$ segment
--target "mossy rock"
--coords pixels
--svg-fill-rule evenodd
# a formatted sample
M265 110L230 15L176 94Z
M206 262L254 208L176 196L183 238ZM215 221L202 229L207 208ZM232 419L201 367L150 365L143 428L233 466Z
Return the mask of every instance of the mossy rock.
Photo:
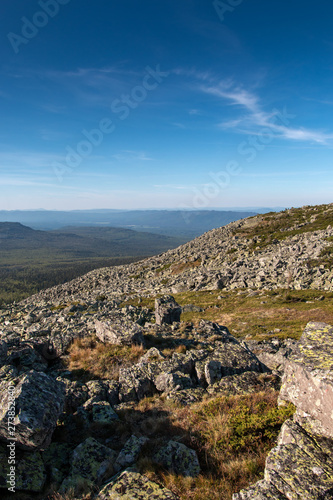
M136 472L128 471L124 471L121 475L117 477L116 481L113 481L106 485L96 498L96 500L121 500L119 499L128 500L177 500L177 497L170 491L154 482L150 481L147 477Z

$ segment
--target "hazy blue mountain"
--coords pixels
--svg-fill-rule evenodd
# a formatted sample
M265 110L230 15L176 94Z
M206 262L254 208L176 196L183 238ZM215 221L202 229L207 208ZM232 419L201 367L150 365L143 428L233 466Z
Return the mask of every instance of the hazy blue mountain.
M34 229L48 230L57 229L68 226L123 227L146 232L174 236L180 236L185 240L189 240L211 229L222 226L239 219L253 215L257 212L243 211L196 210L191 211L171 210L130 210L126 211L106 210L56 211L38 210L40 211L0 211L0 221L7 222L18 222Z

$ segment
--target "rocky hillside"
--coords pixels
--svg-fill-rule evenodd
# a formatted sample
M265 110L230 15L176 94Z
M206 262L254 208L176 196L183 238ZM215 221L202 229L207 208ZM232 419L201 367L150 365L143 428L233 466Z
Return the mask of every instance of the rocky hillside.
M332 328L322 323L309 323L300 341L278 338L279 329L265 342L236 338L225 325L205 320L196 322L182 321L183 314L202 309L190 303L180 306L172 295L180 292L237 294L264 297L273 290L319 291L314 310L319 316L332 298L333 204L253 217L209 232L179 248L134 264L96 270L70 282L42 292L20 303L7 306L0 313L0 487L5 498L14 492L22 499L162 499L287 499L328 500L333 494L332 424L333 396L332 390L333 352ZM304 462L311 455L311 467ZM279 407L277 402L282 378ZM135 299L137 305L127 305Z
M48 302L65 300L70 297L74 300L87 300L100 295L105 295L109 298L121 299L125 296L154 296L159 293L164 294L186 291L211 290L221 289L228 290L243 288L258 289L274 289L279 288L333 290L333 273L331 267L333 259L333 204L287 210L278 214L274 213L247 218L208 232L190 242L175 249L134 264L96 270L72 282L45 291L39 294L37 300ZM37 298L27 299L27 303L33 303Z

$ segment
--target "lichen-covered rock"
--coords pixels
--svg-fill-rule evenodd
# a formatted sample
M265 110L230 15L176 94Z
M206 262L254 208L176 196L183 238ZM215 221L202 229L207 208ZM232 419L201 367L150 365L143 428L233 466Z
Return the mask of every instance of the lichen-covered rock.
M65 443L59 443L55 442L50 445L47 450L42 453L42 458L45 465L50 471L51 481L59 486L67 475L70 467L71 458L73 453L73 449L69 445Z
M180 322L180 316L182 311L181 307L170 294L165 296L155 300L155 316L157 325L167 324L171 324L174 322Z
M259 361L269 369L281 376L283 374L288 358L297 344L296 341L289 339L282 341L278 338L267 341L262 341L258 342L251 340L246 342L251 351L255 354Z
M72 459L70 475L63 482L60 489L60 492L65 492L76 487L76 485L85 480L100 486L102 482L113 473L113 466L116 459L117 453L109 448L101 444L93 438L89 438L75 448Z
M42 491L46 480L46 473L43 461L40 452L26 452L16 449L14 443L13 450L13 456L15 456L15 471L14 490L35 493ZM11 455L6 446L0 446L0 489L7 489L13 485L7 482L9 479L10 465L7 458Z
M296 405L297 409L308 414L317 421L322 434L328 437L333 437L333 327L323 323L310 322L306 327L300 340L297 346L288 360L282 381L282 385L279 397L280 401L289 401Z
M139 455L143 445L149 440L145 437L138 438L133 434L127 441L117 457L114 467L115 471L117 472L134 464L136 461Z
M207 387L207 391L211 396L219 394L222 395L243 395L269 389L279 390L280 384L280 379L275 375L249 371L238 375L233 375L224 377L213 385Z
M8 427L9 410L11 403L11 396L15 401L15 416L13 421L15 428L15 436L18 446L24 449L44 449L50 444L53 432L56 426L58 418L63 409L65 396L65 390L63 384L53 379L44 373L31 371L18 377L12 381L0 381L0 397L2 401L0 409L0 439L10 441L12 437Z
M105 386L106 390L106 399L111 405L112 406L119 404L119 382L112 380L104 380L103 382Z
M182 372L177 371L173 373L162 373L156 378L155 385L158 391L163 392L169 392L175 390L180 390L184 389L193 388L193 383L191 378L189 374L182 373Z
M288 420L283 424L278 440L278 444L269 454L266 460L265 476L264 480L234 495L232 500L254 500L274 499L303 500L328 500L333 498L333 441L326 439L323 444L323 438L309 434L295 422Z
M109 483L103 488L96 498L96 500L121 500L119 499L128 500L177 500L178 497L176 496L170 491L154 482L150 481L147 477L136 472L129 471L125 471L120 475L118 476L116 480Z
M119 372L119 384L120 382L119 396L120 402L137 401L141 400L142 398L151 396L157 391L151 379L151 374L148 367L144 365L135 365L129 368L121 368Z
M329 467L323 462L312 461L308 454L301 447L291 444L287 444L282 446L278 446L271 451L266 459L265 479L288 498L295 499L309 500L326 499L333 498L333 468Z
M207 385L211 385L219 381L223 377L230 375L239 374L249 371L261 372L262 368L261 364L255 356L239 344L225 343L222 346L216 349L203 360L195 363L195 367L198 380L203 386Z
M0 339L0 367L4 365L6 363L7 357L7 353L8 349L7 346L7 342L4 342L6 341Z
M19 367L21 372L27 372L31 370L41 371L45 371L47 367L47 362L37 350L27 345L22 345L18 348L12 349L8 357L8 362L13 365Z
M170 440L167 445L158 450L153 456L153 461L161 465L169 470L181 475L193 477L197 476L200 472L200 467L197 455L195 450L189 448L183 444L175 441Z
M165 359L161 352L155 347L152 347L140 358L139 362L140 364L144 364L158 361L162 361Z
M106 389L107 389L104 383L104 381L100 380L94 380L86 382L86 386L88 390L89 394L89 398L96 397L97 397L102 401L106 400Z
M333 397L333 328L323 323L310 323L306 327L300 341L290 356L286 364L280 396L281 401L290 401L298 406L293 420L287 420L283 425L280 432L277 446L267 455L264 480L248 488L233 496L233 500L243 500L271 498L278 498L292 500L328 500L333 498L333 423L332 419Z
M246 489L240 491L232 496L232 500L290 500L273 486L272 484L264 480L262 480Z
M167 394L167 399L179 404L185 406L201 401L206 393L206 391L201 387L193 388L173 391Z
M78 381L72 381L66 378L58 377L57 380L61 382L65 385L65 398L64 411L67 413L73 413L88 400L89 396L88 388L82 383Z
M103 342L119 345L144 344L144 340L141 327L135 323L124 318L120 320L115 321L114 317L112 320L106 321L95 321L96 336Z
M100 401L92 404L92 422L102 425L107 425L111 423L115 420L120 419L109 403L105 401Z

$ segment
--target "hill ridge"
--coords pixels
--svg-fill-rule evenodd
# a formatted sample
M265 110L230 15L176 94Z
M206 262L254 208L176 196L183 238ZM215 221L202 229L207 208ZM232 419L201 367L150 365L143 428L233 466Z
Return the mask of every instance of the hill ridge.
M270 290L274 288L333 290L333 276L331 268L333 228L333 204L292 209L277 213L253 216L210 231L174 249L132 264L95 270L70 282L39 293L39 298L45 300L55 300L58 293L60 300L63 293L85 301L90 294L108 294L113 298L120 298L125 294L151 296L160 293L178 293L186 291L213 290L230 290L242 288Z

